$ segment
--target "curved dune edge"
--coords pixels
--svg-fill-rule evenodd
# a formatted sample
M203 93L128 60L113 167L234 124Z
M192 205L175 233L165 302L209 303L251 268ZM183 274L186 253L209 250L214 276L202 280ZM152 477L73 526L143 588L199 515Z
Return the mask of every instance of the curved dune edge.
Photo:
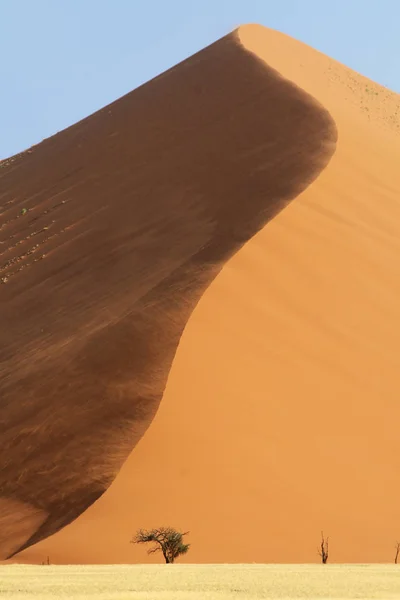
M181 333L200 296L234 253L318 176L335 151L336 127L328 112L312 98L242 48L235 32L96 114L48 140L13 161L0 174L6 193L2 195L3 254L1 295L6 308L1 329L7 333L0 351L3 407L1 437L6 460L0 468L0 494L31 505L49 516L19 549L27 548L73 521L105 491L156 412ZM33 239L36 243L31 252L25 251Z
M330 536L332 562L392 562L398 524L399 466L398 447L399 397L399 361L397 348L400 331L399 305L400 151L398 119L399 97L303 44L277 32L250 25L238 31L244 47L311 94L329 110L339 129L339 142L333 159L317 180L236 254L206 291L184 330L157 416L105 494L71 525L18 556L18 560L37 562L49 553L53 562L145 562L153 559L127 542L137 527L149 527L164 523L190 530L191 551L181 562L314 562L319 560L316 550L321 528Z
M4 498L0 498L0 508L2 527L0 533L0 544L5 555L13 554L20 547L31 537L32 533L38 529L47 518L47 514L29 505L17 501Z

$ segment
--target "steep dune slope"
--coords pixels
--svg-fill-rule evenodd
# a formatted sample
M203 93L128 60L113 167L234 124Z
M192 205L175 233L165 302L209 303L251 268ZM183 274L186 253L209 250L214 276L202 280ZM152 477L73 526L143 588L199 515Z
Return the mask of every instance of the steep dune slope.
M0 164L0 251L1 301L0 392L1 398L0 431L2 454L0 466L1 550L4 557L49 536L73 520L105 491L156 413L179 339L195 304L226 261L248 240L317 177L335 151L336 127L328 112L317 102L244 49L235 32L112 105L19 156ZM195 403L206 406L202 396L186 398L188 414Z
M339 135L336 153L318 179L232 258L205 293L185 328L157 415L106 494L70 526L20 556L24 560L40 560L48 553L54 561L101 562L149 560L143 550L128 545L135 528L169 524L191 530L192 548L185 561L314 561L321 528L331 537L331 561L392 561L394 541L399 537L400 456L398 450L398 425L400 417L400 362L397 344L400 336L400 172L400 97L369 81L310 48L279 33L250 25L237 33L243 46L321 102L335 119Z

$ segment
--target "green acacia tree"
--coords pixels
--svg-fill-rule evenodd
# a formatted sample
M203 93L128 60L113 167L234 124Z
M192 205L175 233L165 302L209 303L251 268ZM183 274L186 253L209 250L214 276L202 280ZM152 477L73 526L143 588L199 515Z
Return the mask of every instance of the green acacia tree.
M131 540L131 543L140 544L152 543L156 544L148 550L149 555L161 551L167 564L174 563L175 559L179 556L187 553L190 547L190 544L185 544L182 538L190 532L180 532L170 527L160 527L160 528L149 530L144 530L140 529Z

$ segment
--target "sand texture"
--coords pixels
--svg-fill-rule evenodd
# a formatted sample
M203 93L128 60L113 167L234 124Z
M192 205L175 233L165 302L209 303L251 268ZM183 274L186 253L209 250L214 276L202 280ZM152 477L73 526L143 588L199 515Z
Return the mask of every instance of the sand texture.
M101 111L0 166L0 330L0 438L3 450L0 466L1 505L21 506L26 520L2 546L3 557L27 546L15 559L40 563L49 554L52 562L93 563L137 562L159 559L128 543L136 528L167 524L190 530L191 549L185 562L311 562L319 559L316 553L321 528L331 536L331 557L338 562L392 561L394 541L398 538L400 365L397 349L400 330L400 97L293 39L260 26L245 26ZM15 516L11 509L2 511L0 525L12 532Z

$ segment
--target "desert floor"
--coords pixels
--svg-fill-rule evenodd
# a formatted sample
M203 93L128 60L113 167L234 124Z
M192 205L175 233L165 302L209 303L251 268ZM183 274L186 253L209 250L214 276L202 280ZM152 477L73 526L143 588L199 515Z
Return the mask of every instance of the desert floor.
M302 598L313 599L352 600L358 598L365 600L400 598L400 568L393 565L233 565L175 565L169 566L161 565L43 566L9 565L2 567L0 578L0 597L18 600L68 598L72 600L91 598L98 600L225 600L237 598L270 600L281 599L289 600Z

